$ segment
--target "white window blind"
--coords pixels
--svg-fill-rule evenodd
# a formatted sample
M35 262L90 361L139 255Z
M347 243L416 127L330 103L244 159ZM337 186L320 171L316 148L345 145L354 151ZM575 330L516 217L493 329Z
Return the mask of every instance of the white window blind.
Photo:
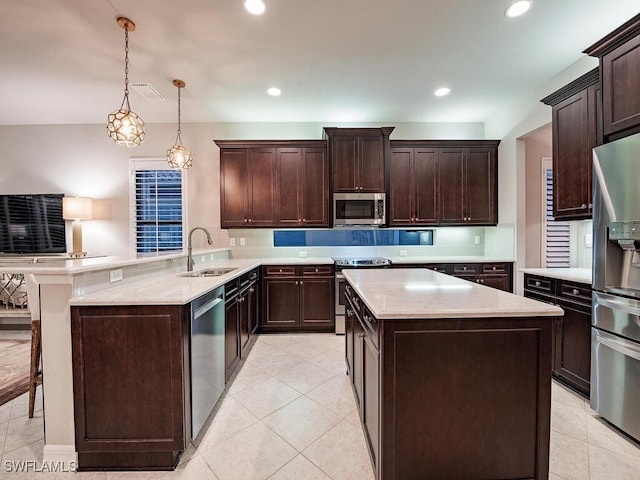
M151 169L134 170L135 212L135 231L136 253L141 254L181 250L183 243L183 179L181 170Z
M544 170L545 193L544 197L545 205L545 225L544 246L543 244L545 266L548 268L561 268L570 266L570 226L569 222L563 221L555 221L553 217L553 171L551 166L545 166Z

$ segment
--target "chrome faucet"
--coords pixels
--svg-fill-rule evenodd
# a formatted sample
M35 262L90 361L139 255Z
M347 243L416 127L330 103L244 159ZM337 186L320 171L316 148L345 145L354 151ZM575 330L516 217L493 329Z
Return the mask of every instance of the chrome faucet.
M190 230L188 237L188 248L187 267L187 271L192 271L193 269L194 262L192 258L192 235L195 230L201 230L206 233L207 238L207 242L210 246L212 244L212 240L209 232L205 228L201 227L195 227Z

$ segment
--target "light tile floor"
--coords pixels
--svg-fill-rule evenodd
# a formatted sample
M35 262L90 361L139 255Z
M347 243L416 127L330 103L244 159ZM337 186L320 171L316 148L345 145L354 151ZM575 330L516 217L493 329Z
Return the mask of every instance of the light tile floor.
M258 338L248 358L227 390L217 413L197 448L191 444L174 472L80 472L73 478L103 480L158 480L163 479L224 480L315 480L371 480L373 475L348 378L345 374L343 359L344 337L327 334L263 335ZM554 382L552 392L550 480L640 480L640 448L595 416L584 399ZM27 394L0 407L0 443L2 453L0 479L31 479L70 478L70 474L57 473L7 472L7 461L42 460L42 402L38 400L34 419L27 419Z

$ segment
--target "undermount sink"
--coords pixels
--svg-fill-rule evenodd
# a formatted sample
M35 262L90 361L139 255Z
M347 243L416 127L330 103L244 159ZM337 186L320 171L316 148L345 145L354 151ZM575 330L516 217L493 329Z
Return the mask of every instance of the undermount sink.
M187 272L179 275L179 276L188 277L212 277L221 276L231 272L237 270L237 268L210 268L212 269L199 270L201 271Z

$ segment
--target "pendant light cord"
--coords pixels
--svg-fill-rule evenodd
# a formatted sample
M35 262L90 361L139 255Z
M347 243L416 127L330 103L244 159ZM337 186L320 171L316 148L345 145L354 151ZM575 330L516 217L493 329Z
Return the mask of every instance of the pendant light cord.
M176 145L182 145L181 134L181 87L177 87L178 89L178 125L177 130Z
M128 88L128 77L129 67L128 69L129 61L128 55L129 51L128 28L128 23L125 23L124 27L125 33L125 81L124 96L123 101L121 107L121 111L126 106L126 110L130 111L131 110L128 97L129 93Z

